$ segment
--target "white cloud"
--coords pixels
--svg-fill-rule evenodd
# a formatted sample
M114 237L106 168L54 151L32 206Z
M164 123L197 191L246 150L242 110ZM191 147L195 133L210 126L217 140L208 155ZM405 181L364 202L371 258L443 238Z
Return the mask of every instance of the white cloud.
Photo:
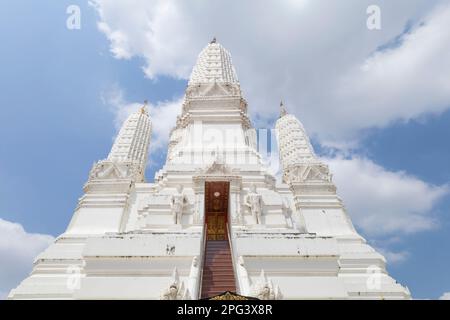
M389 265L396 264L400 264L404 262L409 258L410 254L409 252L404 250L400 251L393 251L387 248L375 247L377 251L379 251L386 259Z
M32 268L34 258L54 241L54 238L50 235L31 233L26 232L22 225L4 220L0 218L0 299L5 298L11 289L18 285L20 281L24 279L28 275Z
M386 126L395 121L414 119L425 113L438 113L450 107L450 62L447 56L450 49L450 5L431 10L444 1L417 0L377 1L382 13L382 31L369 31L366 27L366 9L373 1L350 0L343 2L292 0L268 2L263 5L257 0L246 1L232 7L227 1L211 1L199 2L155 0L114 1L94 0L100 17L99 28L110 40L112 53L118 58L143 57L146 62L144 69L147 76L169 75L178 78L187 78L198 54L208 40L215 36L232 52L240 81L252 112L271 119L277 112L278 100L283 97L289 109L301 118L309 132L324 142L343 145L358 139L361 129ZM406 24L413 20L416 24L399 45L382 51L376 50L402 33Z
M435 11L424 19L424 24L415 28L402 37L402 44L398 47L377 52L356 68L342 76L335 88L335 97L339 112L335 113L334 121L342 124L342 128L338 128L339 131L346 131L346 122L344 118L349 115L358 120L348 129L351 133L358 129L374 127L383 127L396 120L407 121L418 117L426 113L440 113L450 107L450 61L447 57L450 50L450 4Z
M170 75L179 78L185 78L192 67L192 59L195 55L194 50L199 51L192 44L187 32L195 30L189 25L195 22L186 19L184 10L185 4L180 1L151 1L137 0L124 2L96 1L91 1L99 13L101 20L98 25L99 29L106 34L111 43L111 51L116 58L123 59L128 59L134 56L140 56L147 59L147 64L144 69L146 74L152 78L160 74Z
M446 292L442 294L442 296L438 299L443 300L450 300L450 292Z
M354 157L350 159L346 159L339 157L325 159L334 175L334 180L338 188L338 193L343 199L354 223L366 234L373 236L388 236L403 235L432 229L436 227L437 217L433 210L438 201L449 194L449 186L435 186L402 172L392 172L385 169L366 158Z

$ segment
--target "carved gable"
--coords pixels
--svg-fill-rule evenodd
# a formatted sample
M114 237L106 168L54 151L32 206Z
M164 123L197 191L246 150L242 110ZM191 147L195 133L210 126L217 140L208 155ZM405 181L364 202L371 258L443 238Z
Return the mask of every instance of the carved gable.
M204 171L204 173L209 174L213 174L222 175L231 174L232 172L232 170L225 164L221 163L216 160L208 167Z
M102 180L125 179L134 179L139 178L140 174L140 170L139 165L134 163L128 162L116 162L105 160L106 161L101 161L95 164L91 170L89 177L90 180Z

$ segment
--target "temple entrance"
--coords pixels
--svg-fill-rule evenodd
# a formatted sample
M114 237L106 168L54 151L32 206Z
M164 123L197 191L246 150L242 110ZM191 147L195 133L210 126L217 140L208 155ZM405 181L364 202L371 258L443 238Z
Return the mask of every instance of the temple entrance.
M236 292L236 283L233 266L227 226L228 220L229 182L223 181L218 182L205 182L205 212L206 234L206 239L204 251L204 263L202 277L202 281L201 298L213 297L224 292Z
M205 221L207 225L207 240L228 240L227 223L228 210L229 192L229 182L223 181L217 182L205 182Z

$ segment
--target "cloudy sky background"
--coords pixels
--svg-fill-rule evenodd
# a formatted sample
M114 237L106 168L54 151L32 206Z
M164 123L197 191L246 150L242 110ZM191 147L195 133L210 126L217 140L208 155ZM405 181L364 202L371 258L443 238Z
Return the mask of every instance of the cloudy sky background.
M343 0L339 1L295 0L273 1L247 0L233 6L229 1L105 1L42 1L37 4L31 1L13 1L0 12L1 58L0 89L0 136L0 296L5 296L31 269L33 258L66 228L92 163L106 156L118 127L128 113L137 108L145 98L149 100L154 129L147 179L151 181L164 160L168 133L179 110L187 80L198 53L214 35L230 51L255 127L271 129L277 117L279 100L304 123L318 153L331 166L338 189L358 230L387 257L391 274L410 289L415 298L438 298L450 291L450 251L444 248L449 241L450 164L450 1L410 0L380 1ZM81 7L81 30L66 29L66 7L75 3ZM368 30L366 8L373 3L381 7L381 31Z

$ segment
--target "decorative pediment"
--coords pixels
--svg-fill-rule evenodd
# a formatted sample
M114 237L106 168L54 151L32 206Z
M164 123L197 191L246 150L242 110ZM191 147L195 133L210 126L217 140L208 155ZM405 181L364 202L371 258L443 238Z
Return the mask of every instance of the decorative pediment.
M210 82L206 83L198 84L194 86L190 86L187 91L186 94L188 98L203 97L212 97L229 96L233 96L240 95L240 89L236 85L228 83L216 82Z
M212 164L205 168L206 169L202 172L206 174L223 175L231 174L232 172L231 168L225 164L215 160Z
M308 167L304 175L304 180L323 180L328 181L329 174L328 169L326 166L311 166L309 167Z
M305 182L312 181L331 182L332 177L327 166L321 163L313 163L309 164L300 164L288 167L285 172L285 180L288 182Z
M205 88L202 95L205 96L219 96L228 95L231 93L230 92L223 84L213 83L211 84L210 84L206 87Z
M103 180L126 179L133 179L142 178L141 170L138 164L129 162L115 162L106 160L95 163L89 175L89 180Z

